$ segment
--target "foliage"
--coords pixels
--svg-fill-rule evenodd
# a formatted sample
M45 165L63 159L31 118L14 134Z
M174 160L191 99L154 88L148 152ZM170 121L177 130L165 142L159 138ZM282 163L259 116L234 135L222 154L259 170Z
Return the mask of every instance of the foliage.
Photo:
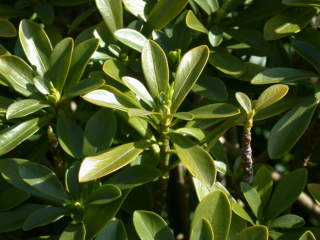
M117 240L164 240L185 239L196 240L281 240L285 239L300 240L320 238L320 179L318 175L320 157L319 120L320 86L319 82L320 64L319 1L315 0L188 0L0 0L0 234L0 239Z

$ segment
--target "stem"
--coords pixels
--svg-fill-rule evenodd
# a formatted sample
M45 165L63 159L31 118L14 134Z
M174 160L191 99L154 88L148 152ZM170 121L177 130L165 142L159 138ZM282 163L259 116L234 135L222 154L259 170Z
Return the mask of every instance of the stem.
M251 183L253 179L253 161L252 156L251 139L252 141L251 134L251 130L253 125L253 121L252 118L249 118L245 126L242 136L242 156L243 164L242 162L244 174L244 181L248 182L246 183Z

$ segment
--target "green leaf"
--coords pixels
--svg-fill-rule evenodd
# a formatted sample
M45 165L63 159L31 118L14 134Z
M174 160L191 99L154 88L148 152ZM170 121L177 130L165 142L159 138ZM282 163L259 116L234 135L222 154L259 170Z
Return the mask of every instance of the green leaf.
M128 240L127 234L124 226L122 222L122 221L116 219L109 222L98 234L96 238L96 240Z
M49 39L45 32L41 26L35 23L30 20L21 20L19 28L19 38L23 49L30 63L35 66L36 70L40 75L44 75L50 68L49 59L52 51L52 47Z
M276 67L278 68L271 68L263 71L257 74L251 81L252 84L262 84L283 83L287 83L294 82L302 80L306 80L313 77L317 77L318 75L312 72L307 71L298 69L290 68Z
M275 228L289 229L302 227L305 223L304 219L302 217L295 215L291 214L288 214L281 216L271 221L270 227Z
M170 229L166 223L160 216L155 213L147 211L143 211L141 210L139 211L135 211L133 215L133 222L136 230L141 240L164 240L162 239L170 240L174 240L174 237Z
M196 16L191 10L189 10L186 16L186 24L189 28L203 33L208 34L208 30L200 21Z
M298 40L292 40L292 45L294 48L298 53L300 55L307 61L312 64L315 69L319 72L320 72L320 50L318 46L313 43L307 42L308 41L303 41L296 39Z
M241 92L236 92L235 96L237 100L240 105L245 111L248 114L250 114L252 110L252 104L250 99L245 93Z
M109 30L113 33L117 30L123 28L123 16L122 1L120 0L95 0L96 5L103 18L105 23Z
M213 158L212 159L211 155L198 145L194 143L186 137L182 136L178 134L171 134L170 137L173 142L175 148L178 156L181 161L186 167L192 175L199 179L205 185L210 187L214 183L216 175L216 170Z
M318 205L320 205L320 184L313 183L309 183L311 184L308 184L308 189L310 193Z
M213 230L212 229L208 220L204 219L200 219L202 220L192 229L191 233L190 240L214 240Z
M274 16L268 20L265 24L264 29L264 33L265 39L270 40L274 40L282 38L299 32L308 24L310 20L314 15L316 10L313 8L291 8L284 11L279 14Z
M145 36L139 32L135 30L127 28L123 28L125 29L120 29L114 32L114 36L122 43L131 48L139 52L142 52L142 50L147 40Z
M17 32L14 26L11 22L6 19L2 18L0 18L0 37L15 37L17 34Z
M214 26L211 27L208 33L208 39L212 47L217 47L222 43L223 39L223 32L219 27L214 25Z
M268 141L268 153L271 158L279 158L285 153L291 150L291 149L296 143L299 139L304 133L309 125L317 105L317 101L313 98L307 98L306 100L299 104L295 106L292 110L288 112L275 124L270 133Z
M268 240L268 229L264 226L253 226L248 228L247 228L241 232L238 236L238 240L258 240L256 239L263 240Z
M204 68L207 62L209 55L209 50L207 46L200 46L190 50L183 56L176 72L174 83L174 89L172 105L172 112L176 112L189 92L190 92L200 75Z
M72 6L80 5L81 4L88 3L89 0L67 0L69 1L61 0L49 0L51 1L53 5L65 7Z
M37 15L42 21L43 22L48 25L53 24L54 19L55 15L54 8L52 5L47 2L37 2L34 8L34 10Z
M194 109L190 111L194 116L195 119L206 119L221 118L230 117L239 114L240 112L238 108L230 104L224 103L214 103L216 104L211 104L202 106L198 108Z
M145 0L123 0L123 3L127 10L131 13L138 18L143 19L141 20L146 21L146 17L148 13L148 6L149 2Z
M219 8L219 1L217 0L194 0L194 2L196 2L207 14L208 15L212 15L210 14L216 12Z
M72 199L79 199L82 192L83 186L83 185L79 183L78 178L78 174L80 167L80 162L78 161L74 161L70 167L66 169L65 176L65 184L67 192L71 195Z
M176 112L178 113L174 113L173 116L178 119L183 120L190 121L194 119L194 115L192 113L188 112Z
M315 236L314 235L311 231L307 231L298 239L301 240L316 240Z
M46 108L51 106L45 102L35 99L26 99L24 100L20 100L13 103L9 106L6 112L6 118L9 119L19 118L27 116L40 110L41 109Z
M205 138L206 137L206 133L202 130L200 128L188 127L183 127L185 128L180 128L175 130L174 132L179 134L192 136L193 137L195 138L199 141L203 141Z
M255 188L246 183L242 182L240 185L242 191L244 196L252 211L256 217L260 217L261 207L261 199L258 193Z
M138 98L140 98L147 104L152 108L155 106L154 101L150 94L143 84L138 80L134 78L130 77L123 77L122 79L123 81L130 90L135 93Z
M167 59L165 53L157 43L151 40L149 40L145 45L142 51L142 56L141 54L143 72L149 89L152 96L155 97L159 96L161 92L166 93L168 88L169 80L169 69Z
M106 151L94 156L86 157L82 162L79 173L79 181L84 182L100 178L109 174L128 164L136 158L139 154L143 152L144 148L146 147L144 143L134 142L133 143L129 143L121 145Z
M85 156L87 156L95 154L110 147L115 136L117 128L117 120L112 110L106 109L101 109L91 116L91 117L87 122L84 133L83 152ZM108 126L106 129L106 123Z
M275 218L279 215L291 205L298 197L303 190L305 186L307 178L307 173L306 169L298 169L282 177L275 187L275 188L268 206L265 213L265 217L269 219Z
M310 6L319 7L320 5L320 4L319 0L282 0L282 3L286 5L293 6L299 6L303 7L306 6Z
M156 5L155 5L150 13L147 18L147 23L148 31L150 32L155 29L161 29L177 16L180 12L184 9L188 2L188 0L160 0L162 1L158 1ZM170 11L167 10L170 9Z
M17 169L20 176L23 182L24 182L40 193L45 197L48 196L57 200L61 203L69 199L69 198L64 188L59 180L53 171L46 167L40 164L28 161L20 163Z
M286 85L280 84L276 84L269 87L265 90L260 95L254 107L257 112L277 102L285 96L289 90L289 87Z
M132 104L131 104L129 98L128 100L128 96L116 91L110 91L106 89L97 89L86 94L82 97L87 101L100 106L115 109L127 112L129 108L134 107L136 107Z
M109 203L121 197L121 192L119 188L113 185L105 184L100 186L99 187L99 188L94 191L87 197L86 202L87 204L100 205Z
M22 226L26 218L31 214L38 209L42 207L42 205L36 204L32 204L28 203L20 206L10 211L2 212L0 212L0 232L8 232L20 229Z
M7 185L4 181L2 182L1 180L1 188L2 188L0 192L0 212L2 211L6 211L14 208L20 205L27 200L30 196L30 194L24 191L12 186L11 184L8 184L8 187L7 187L3 185Z
M85 240L86 234L86 230L85 226L82 222L80 223L73 223L73 222L69 224L61 235L60 234L59 240Z
M233 77L237 78L244 74L247 70L246 64L233 55L229 53L226 50L218 48L214 50L210 56L209 61L209 63L220 71L224 73Z
M69 88L64 91L63 95L63 99L66 99L75 97L79 96L84 95L103 86L105 80L93 78L87 78L89 79L84 79L72 87Z
M65 215L69 213L66 209L59 207L48 206L43 208L38 209L29 215L24 222L22 227L24 231L27 231L37 227L44 226L57 221L63 217Z
M83 147L83 138L84 138L82 129L80 127L74 120L70 119L63 115L63 116L58 117L57 124L57 137L60 145L66 153L67 153L74 158L81 158L83 155L82 149Z
M109 59L105 61L105 62L103 65L103 70L108 76L117 81L123 84L122 81L122 77L127 76L128 76L129 72L126 65L123 62L118 60Z
M211 226L214 233L214 240L226 240L228 236L231 220L231 215L232 213L230 204L228 198L224 192L220 191L214 191L206 196L199 204L196 209L194 215L192 222L192 228L196 227L202 219L207 219Z
M16 91L24 96L28 96L32 95L32 90L34 89L33 84L33 76L34 74L32 68L20 58L15 56L7 55L5 55L0 57L0 73L5 79L10 86Z
M42 127L47 123L48 119L46 117L42 118L36 118L25 121L4 129L0 132L0 155L5 155L3 154L7 153L12 150L24 141L30 137L34 134Z
M112 184L117 186L121 189L128 189L136 187L152 181L157 178L161 176L161 172L157 169L149 166L143 165L136 165L138 166L134 166L125 168L117 173L116 173L110 178L107 181L108 184Z
M76 85L80 80L92 55L98 47L99 41L98 39L91 39L84 41L75 46L74 49L67 79L66 84L68 87L72 87Z
M54 48L50 57L50 69L48 73L49 77L55 88L62 96L62 91L68 74L71 62L74 44L73 39L71 38L66 38L62 40L54 47Z

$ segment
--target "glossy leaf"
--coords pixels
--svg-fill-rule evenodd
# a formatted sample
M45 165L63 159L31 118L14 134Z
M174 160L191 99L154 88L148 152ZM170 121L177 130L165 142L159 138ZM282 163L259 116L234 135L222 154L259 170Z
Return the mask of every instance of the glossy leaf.
M10 127L6 128L1 131L0 132L0 155L2 155L10 151L37 132L40 128L46 124L48 120L47 118L35 118L19 123L18 123Z
M96 240L128 240L127 234L125 228L123 224L120 220L112 220L99 232L96 238Z
M199 77L205 66L207 62L209 55L209 50L207 46L200 46L190 50L183 56L176 72L174 83L174 91L172 105L172 112L176 112L186 97L193 87Z
M82 129L80 127L74 120L70 119L65 116L61 116L58 118L57 125L57 137L60 145L66 153L75 158L81 158L83 154L82 150L83 146L83 138L84 138Z
M183 127L185 128L180 128L174 131L176 133L182 134L183 135L187 135L191 136L195 138L199 141L201 141L205 139L206 135L204 131L199 128L187 127Z
M66 214L69 212L65 209L60 207L55 207L49 206L42 208L38 209L29 215L24 222L22 227L24 231L26 231L52 223L59 220L61 218Z
M301 240L316 240L315 236L314 235L311 231L307 231L298 239Z
M260 217L261 207L261 199L258 193L255 188L246 183L242 182L240 185L244 196L252 211L256 217Z
M161 172L157 169L149 166L143 165L136 165L138 166L134 166L125 168L117 173L107 180L107 184L112 184L117 186L121 189L128 189L136 187L152 181L157 178L161 176Z
M153 99L148 91L142 83L138 80L131 77L123 77L122 79L129 89L136 94L137 97L141 99L146 103L152 108L155 106Z
M166 93L168 87L169 81L169 69L167 60L166 56L164 52L159 45L155 42L151 40L147 42L142 51L142 56L141 54L143 71L149 91L153 97L159 96L161 92Z
M59 240L85 240L86 233L86 229L84 224L82 222L80 223L70 223L65 229L62 233L59 238Z
M87 204L100 205L109 203L121 197L121 192L119 188L115 186L107 184L105 184L100 186L99 187L99 188L91 193L86 200Z
M2 18L0 18L0 37L15 37L17 33L17 32L14 26L11 22L6 19Z
M15 56L5 55L0 57L0 74L3 75L8 84L16 91L24 96L29 96L32 94L33 86L33 73L34 75L32 68L20 58L19 58Z
M136 158L144 149L146 145L139 143L128 143L116 147L106 151L94 156L86 157L82 162L79 173L79 181L84 182L100 178L109 174L128 164Z
M147 11L147 7L148 3L146 0L123 0L123 3L127 10L133 14L135 16L143 20L144 21L146 21L146 17L148 13Z
M103 18L105 23L109 30L113 33L117 30L122 28L123 26L123 16L122 1L120 0L95 0L96 4L97 7Z
M23 49L30 63L35 66L36 70L40 75L44 75L48 71L49 67L49 58L51 54L52 50L51 42L41 26L29 20L21 20L19 28L19 38Z
M117 120L112 110L106 109L101 109L91 116L91 117L87 122L84 132L83 153L87 156L95 154L108 148L111 146L113 139L116 133L117 127Z
M105 80L93 78L87 78L89 79L84 79L82 80L77 84L72 87L68 88L63 94L63 98L66 99L75 97L83 95L99 88L103 86Z
M160 240L164 239L169 240L174 240L174 238L173 234L170 229L166 223L160 216L155 213L147 211L135 211L133 215L133 222L136 230L141 240Z
M285 83L294 82L302 80L306 80L312 77L316 77L318 75L317 74L307 71L298 69L290 68L276 67L278 68L271 68L263 71L256 75L251 81L252 84L264 84L281 83Z
M179 158L192 175L199 179L201 182L207 186L211 186L214 183L216 175L216 170L213 159L208 152L207 152L202 148L198 145L194 143L186 137L177 134L173 134L169 136L173 142L176 151Z
M91 57L93 53L94 53L98 46L99 40L97 39L91 39L84 41L75 46L74 49L68 75L66 84L68 87L72 87L76 85L80 80Z
M231 221L231 213L232 213L230 204L227 196L223 192L219 191L214 191L208 195L200 202L195 211L192 223L192 228L194 228L203 218L208 220L212 228L214 235L214 240L225 240L227 239Z
M291 149L296 143L306 130L311 120L317 104L316 100L312 98L307 98L306 100L299 104L295 106L292 110L288 112L275 124L270 133L268 141L268 153L271 158L279 158L285 153L291 150Z
M214 240L213 231L208 220L204 219L203 219L192 229L191 233L190 240Z
M38 209L42 207L42 205L36 204L32 204L28 203L20 206L10 211L0 212L0 232L8 232L20 229L22 226L26 218L31 214Z
M320 184L313 183L309 183L311 184L308 184L308 189L310 193L318 205L320 205Z
M250 98L244 93L242 92L236 92L235 96L237 100L240 105L245 111L248 114L250 114L252 110L252 106Z
M269 219L274 218L281 214L285 210L295 201L303 190L305 186L307 177L307 173L306 169L298 169L282 177L275 187L274 191L268 206L265 213L265 217Z
M263 240L268 240L268 229L264 226L253 226L248 228L247 228L241 232L238 236L238 240L258 240L256 239Z
M291 214L288 214L281 216L271 221L270 227L276 228L289 229L302 227L305 223L304 219L302 217L295 215Z
M123 28L125 29L120 29L114 32L115 37L121 42L127 46L139 52L142 52L142 50L147 40L145 36L139 32L135 30L127 28Z
M160 0L162 1L158 1L156 5L155 5L150 13L147 18L147 22L149 31L150 32L155 29L161 29L166 25L180 13L188 3L188 0ZM167 10L170 9L170 11Z
M217 47L222 43L223 39L223 31L216 26L215 25L211 27L208 33L208 37L209 43L210 43L212 47Z
M24 100L20 100L13 103L9 106L6 112L6 118L8 119L19 118L27 116L40 110L41 109L46 108L51 106L47 103L39 100L33 99L26 99Z
M73 39L71 38L66 38L62 40L54 47L54 48L51 55L49 60L50 64L49 77L55 88L60 94L61 95L69 70L71 62L74 44Z
M202 106L198 108L194 109L190 111L194 116L195 119L204 119L223 118L228 117L236 115L240 113L239 109L234 106L230 104L224 103L214 103L216 104L211 104Z
M292 8L294 9L289 9L285 11L281 12L281 14L274 16L265 23L264 30L264 35L267 40L274 40L279 39L286 36L297 33L306 26L315 13L315 9L311 8Z
M219 8L219 1L217 0L194 0L208 15L212 15L210 14L216 12Z
M186 16L186 24L189 28L203 33L208 34L208 30L200 21L196 16L191 10L189 10Z
M286 85L280 84L276 84L269 87L261 93L254 107L257 112L273 104L283 98L287 93L289 89L290 88Z

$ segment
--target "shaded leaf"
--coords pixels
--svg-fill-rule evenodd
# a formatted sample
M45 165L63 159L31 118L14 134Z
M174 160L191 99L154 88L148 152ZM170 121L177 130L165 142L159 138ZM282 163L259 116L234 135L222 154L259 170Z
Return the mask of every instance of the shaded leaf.
M63 99L66 99L75 97L83 95L99 88L104 85L104 80L100 79L92 78L87 78L89 79L84 79L82 80L77 84L72 87L69 88L64 91L63 95Z
M191 233L190 240L214 240L213 233L213 231L208 220L204 219L203 219L192 229Z
M14 26L11 22L6 19L2 18L0 18L0 37L15 37L17 34L17 32Z
M219 1L217 0L194 0L194 2L196 2L208 15L212 15L210 14L216 12L219 8Z
M96 5L103 18L105 23L109 30L113 33L118 29L121 29L123 26L123 16L122 1L120 0L95 0Z
M307 231L298 239L301 240L316 240L315 236L314 235L311 231Z
M270 227L278 228L282 228L289 229L302 227L305 223L304 219L302 217L295 215L291 214L288 214L281 216L271 221Z
M256 239L263 240L268 240L268 229L264 226L254 226L247 228L241 232L238 236L238 239L241 240L258 240Z
M96 238L96 240L128 240L127 234L124 226L121 220L112 220L99 232Z
M180 128L175 130L174 132L177 133L184 135L188 135L193 137L197 139L199 141L201 141L205 139L206 135L204 131L198 128L188 127L183 127L185 128Z
M319 206L320 204L320 184L313 183L309 183L311 184L308 184L308 189L314 199Z
M62 233L59 238L59 240L85 240L86 233L86 229L84 224L82 222L80 223L70 223L65 229Z
M189 28L203 33L208 34L208 30L207 29L200 21L196 16L191 10L189 10L186 16L186 24Z
M198 108L191 110L190 113L193 114L195 119L203 119L210 118L208 119L217 118L223 118L233 116L239 114L240 112L238 108L230 104L224 103L214 103L216 104L211 104L202 106Z
M246 183L242 182L240 185L241 187L241 191L242 191L244 196L252 211L256 217L260 217L261 207L261 199L258 193L255 188Z
M100 205L109 203L121 197L121 192L119 188L113 185L105 184L100 186L99 187L99 188L94 191L88 196L86 200L87 204Z

